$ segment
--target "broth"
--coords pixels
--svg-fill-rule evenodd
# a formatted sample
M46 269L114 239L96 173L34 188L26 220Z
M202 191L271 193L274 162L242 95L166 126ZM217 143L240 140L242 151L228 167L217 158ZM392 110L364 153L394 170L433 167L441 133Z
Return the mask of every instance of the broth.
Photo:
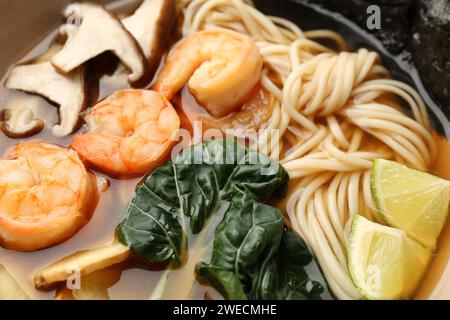
M97 176L105 178L111 182L108 190L101 193L100 199L94 214L88 224L70 239L56 246L43 250L27 253L13 251L0 248L0 261L33 299L53 299L56 291L37 291L32 284L32 278L35 271L77 251L88 249L111 243L116 228L140 178L128 180L118 180L96 172ZM163 267L159 266L142 266L132 261L116 266L122 270L120 280L109 289L110 299L149 299L164 272ZM22 141L41 140L64 146L70 143L72 136L61 139L51 135L51 126L57 122L57 113L55 107L42 98L10 90L3 87L0 90L0 105L4 107L19 103L36 103L37 117L44 120L46 125L43 131L36 135L25 139L11 139L2 134L0 138L0 151L2 155L9 147ZM356 30L352 30L346 22L340 22L341 24L337 31L341 32L349 41L352 47L363 46L374 48L384 56L386 65L392 70L395 76L409 83L413 82L432 110L436 112L437 108L427 94L420 81L415 70L408 68L402 63L400 58L394 58L390 56L381 48L373 45L374 41ZM450 257L450 226L448 222L439 241L439 253L433 262L422 286L416 298L428 298L439 282ZM105 76L100 80L99 95L99 101L118 89L129 88L126 76ZM436 135L441 144L441 155L434 173L450 180L450 169L448 165L450 161L450 145L447 138ZM207 297L217 299L221 298L212 288L198 282L193 279L194 283L192 298L201 299ZM44 52L55 37L56 30L43 40L25 56L24 61L33 58ZM135 7L138 1L116 1L110 7L124 13ZM326 17L316 12L306 20L328 27L330 21ZM173 271L174 276L184 275L186 270ZM170 294L163 298L171 298L176 297L173 289ZM436 129L442 133L442 125L436 125ZM211 254L205 252L205 260ZM195 277L192 273L186 277ZM406 74L413 74L413 79ZM437 112L440 118L442 113Z
M129 200L134 192L136 186L142 177L128 180L114 179L101 173L95 172L97 177L106 179L111 183L107 191L101 193L99 202L89 223L68 240L58 245L46 249L28 253L12 251L0 247L0 261L12 275L21 285L32 299L53 299L57 290L39 291L35 289L32 283L33 274L38 270L58 260L75 252L105 245L113 241L115 230L122 218ZM40 140L63 146L69 145L74 135L63 138L54 137L51 132L51 127L58 121L57 110L52 104L40 97L8 89L2 86L0 90L0 104L5 107L23 103L31 103L35 104L36 117L44 121L45 127L40 133L28 138L18 139L12 139L1 133L0 144L0 153L4 154L7 149L20 142ZM143 266L136 260L116 266L122 271L120 279L109 290L110 299L132 299L136 300L149 299L155 287L164 273L160 266ZM109 71L113 71L112 75L105 75L100 78L98 92L98 101L102 100L117 90L130 88L126 74L114 74L114 69ZM29 61L43 54L49 47L55 38L58 31L53 31L34 47L21 61ZM192 273L193 286L192 299L203 299L206 293L215 299L222 299L211 287L196 282ZM122 15L133 10L140 1L127 0L113 2L108 8L115 9ZM108 64L118 65L116 59L107 54L95 59L101 59L101 69ZM180 272L184 274L186 270L175 270L174 275ZM2 80L3 84L6 79L7 73Z
M96 172L97 177L106 178L110 183L108 190L101 193L97 207L90 221L70 239L56 246L46 249L27 253L8 250L0 247L0 261L5 267L21 285L32 299L53 299L56 291L39 291L34 288L32 281L34 272L45 266L77 251L93 248L107 244L112 241L116 227L120 221L126 206L141 178L137 178L129 180L117 180L100 173ZM2 156L8 148L20 142L40 140L63 146L69 145L73 137L58 138L51 134L51 128L58 120L57 109L45 99L8 89L2 86L0 90L0 103L2 107L10 106L21 103L35 103L36 116L45 122L45 127L40 133L28 138L18 139L10 139L1 132L0 143L0 152ZM158 282L161 272L154 272L126 264L122 266L123 274L118 282L109 290L111 299L148 299L151 295L154 284ZM103 99L116 90L130 88L125 74L124 76L104 76L100 81L98 100ZM31 60L45 52L55 37L58 31L53 31L37 44L22 60L24 61ZM139 1L117 1L107 7L126 13L134 9ZM6 79L7 73L2 80L3 84Z
M450 265L450 224L447 217L447 222L438 241L438 250L430 266L422 284L417 293L416 298L419 299L449 299L450 295L450 282L448 278ZM441 136L435 135L438 143L439 154L434 169L433 173L445 179L450 180L450 144L448 139Z

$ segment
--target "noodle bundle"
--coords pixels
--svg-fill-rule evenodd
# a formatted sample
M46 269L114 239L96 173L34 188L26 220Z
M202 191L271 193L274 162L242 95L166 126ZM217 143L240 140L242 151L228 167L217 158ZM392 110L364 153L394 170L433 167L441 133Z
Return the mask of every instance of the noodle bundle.
M361 297L350 277L347 265L346 238L346 225L355 215L360 214L371 220L377 219L370 189L370 169L375 158L391 159L419 170L428 171L435 160L437 150L431 132L425 104L415 90L404 83L390 79L388 71L382 66L378 54L363 48L355 52L348 52L346 42L339 34L329 30L316 30L305 32L291 22L281 18L266 16L254 8L250 1L232 0L195 0L185 2L185 19L183 29L185 35L209 28L226 28L250 35L257 44L264 61L264 68L261 80L262 87L275 97L276 104L271 118L254 147L272 157L280 160L293 182L286 208L294 230L302 236L312 249L317 257L332 291L338 299L357 299ZM314 39L325 39L334 43L336 48L328 48ZM278 135L270 135L273 129L278 129ZM411 117L404 113L406 106Z

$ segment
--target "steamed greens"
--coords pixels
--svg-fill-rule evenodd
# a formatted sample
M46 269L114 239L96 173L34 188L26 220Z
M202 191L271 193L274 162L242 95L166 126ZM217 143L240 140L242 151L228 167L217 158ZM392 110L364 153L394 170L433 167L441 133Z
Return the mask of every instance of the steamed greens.
M212 258L210 264L200 263L197 267L197 271L200 276L206 279L225 297L232 300L241 299L319 299L326 296L325 287L320 271L304 241L285 227L283 217L277 209L270 206L252 201L247 195L241 194L234 198L231 207L224 220L217 229L213 249ZM309 274L304 270L307 265Z
M117 229L118 239L140 257L150 262L170 261L170 267L190 265L197 268L198 274L229 299L284 299L311 298L316 299L329 296L326 285L312 255L303 240L286 229L282 215L277 209L261 203L277 193L282 193L287 186L289 178L286 172L278 163L263 155L248 149L233 140L212 140L183 151L174 161L170 161L150 174L137 189L128 207L126 216ZM213 252L210 264L199 261L205 256L187 252L190 247L203 252ZM192 261L193 257L202 257L197 261ZM314 275L310 277L310 269Z
M126 217L118 228L118 237L121 242L129 246L136 255L153 262L159 262L171 259L177 263L181 262L183 252L186 248L186 232L197 234L202 230L209 217L217 212L228 201L233 199L236 194L243 193L248 194L251 199L257 201L267 200L276 190L285 187L288 181L288 176L281 166L263 155L249 150L232 140L215 140L186 150L174 160L160 167L147 177L143 183L138 187L128 206Z

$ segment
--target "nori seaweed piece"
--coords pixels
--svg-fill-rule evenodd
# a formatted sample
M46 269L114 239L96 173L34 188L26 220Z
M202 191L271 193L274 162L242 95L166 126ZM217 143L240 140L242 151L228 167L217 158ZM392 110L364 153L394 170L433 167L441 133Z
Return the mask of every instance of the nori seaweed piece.
M414 62L425 85L433 97L440 105L447 117L450 118L450 0L420 0L414 21L413 32L411 36L411 49Z
M409 18L409 11L413 4L413 0L323 0L295 0L293 1L309 4L313 4L318 5L328 10L339 13L353 22L366 31L372 34L380 40L385 48L394 54L398 54L404 49L408 39L410 29ZM368 6L377 5L380 9L381 28L372 30L368 29L367 22L372 13L367 13Z
M449 105L450 101L449 96L450 87L449 74L449 38L441 37L442 43L437 42L415 47L416 51L420 51L424 59L430 59L428 62L419 62L416 54L414 67L412 55L413 22L419 11L419 0L413 0L405 2L405 0L364 1L368 3L373 4L384 2L408 7L408 12L405 11L399 25L408 25L402 28L401 40L392 40L397 39L395 35L390 35L387 30L383 30L384 36L392 41L400 41L394 51L392 47L389 53L382 54L383 63L387 66L393 77L414 86L414 82L418 81L416 85L420 91L423 85L427 94L423 97L426 103L432 110L441 109L449 120L450 116ZM367 20L361 29L355 22L356 28L352 28L345 22L351 20L336 10L336 6L346 7L351 5L354 1L362 2L363 0L266 0L254 0L256 7L263 12L270 15L281 16L297 24L305 30L318 29L331 29L345 36L349 44L349 48L352 52L361 47L365 47L371 50L377 50L378 46L373 40L377 34L370 34L365 25ZM430 82L429 66L432 62L429 56L430 51L428 47L437 47L442 46L442 51L438 54L440 63L435 66L435 70L431 71L432 80ZM441 15L437 19L441 28L446 32L450 27L448 20ZM409 73L405 70L417 71L421 64L420 80L415 80L415 73ZM441 133L443 128L439 126L439 121L434 117L434 113L429 114ZM436 3L443 0L427 0L434 3L434 10L442 11L445 6L436 7ZM428 37L435 38L434 30L428 28L426 32L431 33ZM397 22L394 18L392 28L396 28ZM327 45L333 44L323 40L318 40ZM448 4L450 0L444 0L443 4ZM364 10L364 20L368 16ZM382 29L387 25L382 21ZM382 17L385 15L382 8ZM327 4L320 6L321 2ZM359 33L364 30L366 34Z

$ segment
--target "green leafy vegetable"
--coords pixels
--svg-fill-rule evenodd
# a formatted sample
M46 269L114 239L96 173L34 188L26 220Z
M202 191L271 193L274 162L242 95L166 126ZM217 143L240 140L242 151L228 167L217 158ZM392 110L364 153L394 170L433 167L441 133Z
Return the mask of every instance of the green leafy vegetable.
M306 244L301 238L289 230L285 229L283 233L283 238L276 256L271 262L266 269L261 269L259 278L262 283L258 291L252 292L252 296L256 299L287 299L291 300L310 299L332 299L318 265Z
M186 272L165 273L157 287L157 297L162 297L165 290L186 280L186 275L194 274L194 270L226 297L232 299L275 299L322 298L327 291L320 272L306 244L297 236L286 230L283 217L277 209L260 203L285 190L289 178L284 169L275 161L263 155L248 149L233 140L213 140L185 150L174 160L160 167L150 174L137 189L129 204L125 218L117 228L118 239L140 257L150 262L170 261L171 268L181 265ZM318 271L315 282L309 276L312 269ZM188 285L180 290L189 294L193 287ZM211 257L211 264L196 264Z
M217 228L212 257L210 264L201 263L197 265L197 271L200 276L206 279L225 297L232 300L245 299L318 299L330 297L320 271L304 241L293 233L286 229L282 215L278 210L272 207L252 201L243 193L235 197L225 219ZM312 280L309 275L313 271L317 280ZM309 268L307 274L305 267Z
M202 229L209 217L217 212L224 201L231 200L237 193L244 192L256 201L265 201L278 189L286 186L288 179L288 175L280 165L264 155L250 150L233 140L213 140L185 150L174 162L170 161L150 174L137 189L128 207L125 218L117 229L118 240L129 246L135 254L151 262L159 262L172 259L175 264L181 263L183 252L186 248L186 232L199 233ZM189 219L190 229L186 226Z

